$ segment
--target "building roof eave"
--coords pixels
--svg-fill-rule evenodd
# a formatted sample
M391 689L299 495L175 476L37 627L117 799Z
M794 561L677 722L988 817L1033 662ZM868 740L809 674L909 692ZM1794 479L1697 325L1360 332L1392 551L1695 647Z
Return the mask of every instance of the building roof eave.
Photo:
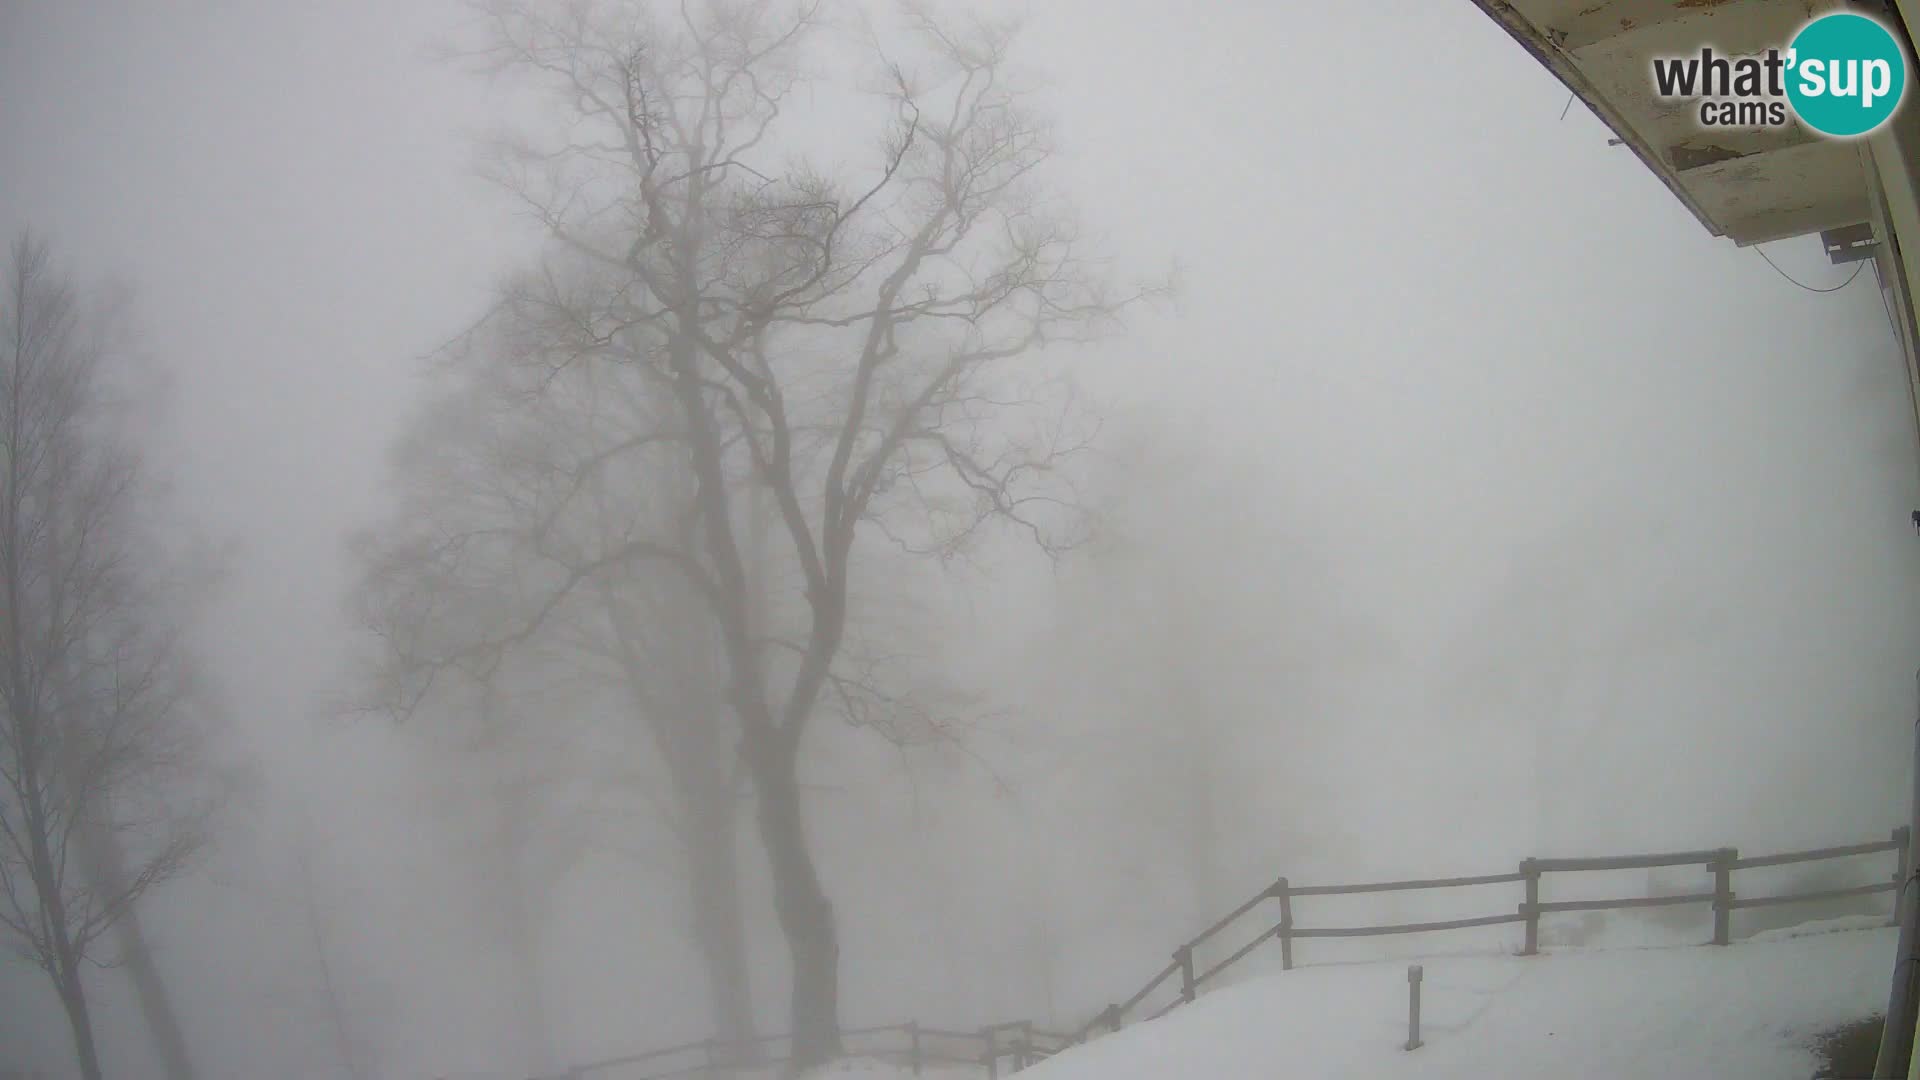
M1681 43L1726 45L1730 54L1784 42L1799 24L1816 11L1832 5L1825 0L1471 0L1582 101L1710 233L1746 246L1862 222L1870 212L1859 151L1853 144L1815 138L1796 124L1776 129L1703 129L1694 110L1655 98L1650 67L1652 57L1671 53Z

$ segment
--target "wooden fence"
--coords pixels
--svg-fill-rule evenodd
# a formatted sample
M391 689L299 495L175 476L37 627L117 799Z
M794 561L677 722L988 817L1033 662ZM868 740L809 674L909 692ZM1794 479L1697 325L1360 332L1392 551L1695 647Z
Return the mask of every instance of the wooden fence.
M1910 874L1908 828L1900 826L1886 840L1742 858L1734 848L1590 858L1529 858L1521 860L1515 872L1461 877L1335 885L1294 885L1284 876L1173 952L1171 962L1124 1002L1110 1005L1073 1034L1076 1042L1119 1028L1131 1018L1155 1019L1196 998L1198 991L1270 939L1279 939L1283 970L1294 967L1296 941L1320 938L1356 938L1436 932L1517 923L1525 927L1521 955L1537 954L1542 914L1705 903L1712 907L1712 944L1728 945L1733 910L1844 898L1897 890ZM1433 890L1518 883L1524 894L1513 908L1479 916L1426 922L1360 926L1301 926L1295 920L1292 901L1302 897ZM1671 867L1701 865L1711 876L1712 888L1683 894L1590 900L1542 901L1542 880L1547 874ZM1858 886L1765 896L1741 896L1734 888L1734 873L1739 870L1864 856L1896 852L1897 868L1887 879ZM1195 951L1239 926L1270 901L1278 911L1274 921L1225 958L1203 969L1196 969ZM1142 1013L1140 1007L1164 987L1178 992L1161 1007Z
M1316 939L1373 937L1450 931L1517 923L1523 925L1522 956L1539 952L1542 914L1700 904L1711 906L1711 943L1724 946L1731 941L1731 913L1740 909L1847 898L1897 890L1912 872L1908 827L1900 826L1886 840L1750 857L1728 848L1589 858L1525 858L1513 872L1460 877L1334 885L1294 885L1284 876L1172 952L1172 960L1127 1000L1111 1004L1073 1033L1050 1032L1021 1020L968 1031L923 1027L916 1022L843 1031L848 1055L905 1063L917 1075L930 1065L980 1066L992 1077L1018 1070L1126 1024L1156 1018L1196 999L1199 991L1270 940L1278 939L1283 970L1293 969L1297 942ZM1357 926L1302 926L1295 919L1294 900L1309 897L1437 890L1509 884L1521 886L1521 897L1512 907L1484 915L1424 922ZM565 1076L570 1080L664 1080L675 1077L746 1077L774 1071L787 1060L786 1034L739 1042L708 1040L574 1067ZM1745 896L1735 890L1735 873L1744 870L1873 855L1896 852L1897 866L1887 879L1856 886L1762 896ZM1704 871L1701 890L1671 895L1560 901L1542 900L1542 883L1548 874L1700 866ZM1272 920L1225 958L1202 969L1196 964L1196 950L1255 920L1271 904ZM1171 998L1155 1009L1146 1005L1162 989Z

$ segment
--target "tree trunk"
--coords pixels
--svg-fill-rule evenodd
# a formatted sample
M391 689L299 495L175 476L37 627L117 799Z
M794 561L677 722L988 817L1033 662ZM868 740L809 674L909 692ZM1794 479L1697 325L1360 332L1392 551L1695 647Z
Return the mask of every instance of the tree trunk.
M555 1052L550 1019L547 1008L538 932L529 900L517 876L510 888L505 930L514 988L515 1013L520 1032L521 1053L532 1067L544 1072L555 1065Z
M59 978L59 995L69 1021L78 1063L84 1080L101 1080L102 1074L94 1038L89 1008L79 976L77 961L64 960L60 963L63 969Z
M711 772L704 777L715 797L697 807L699 818L691 824L696 849L690 853L698 934L708 973L712 1014L719 1038L741 1044L740 1061L758 1064L763 1048L757 1043L737 860L737 815L735 759L713 725L704 723L697 732L703 739L699 761ZM756 485L747 489L749 557L745 569L746 626L754 637L766 632L767 573L770 564L764 490Z
M182 1028L145 938L137 910L129 908L115 926L115 934L146 1025L159 1053L160 1063L168 1080L193 1080L194 1074Z
M81 956L73 944L64 899L60 893L51 852L45 841L44 813L31 803L28 807L33 878L40 904L40 915L46 937L47 967L69 1021L77 1059L84 1080L100 1080L101 1074L89 1010L80 976Z
M650 732L667 772L677 812L672 815L686 870L691 926L708 980L712 1030L718 1039L741 1046L729 1059L757 1060L751 989L737 867L737 781L713 691L715 675L711 641L676 635L675 643L657 642L650 651L641 647L642 628L607 587L599 593L616 641L638 722ZM697 597L682 597L689 607L700 602ZM651 665L642 655L651 651Z
M544 1073L555 1065L555 1046L545 990L540 913L532 889L545 887L545 883L530 882L523 862L531 840L526 834L533 803L523 788L514 783L508 798L508 812L503 831L507 842L500 856L504 861L502 927L509 964L521 1053L529 1066Z
M311 841L303 834L298 866L301 876L302 913L313 952L328 1024L339 1066L354 1080L362 1080L366 1076L348 1026L329 954L328 939L316 896L308 845Z
M137 908L128 908L114 926L114 934L144 1020L158 1052L159 1063L167 1080L192 1080L194 1075L183 1030L147 943ZM84 871L97 890L107 895L123 895L128 887L124 855L116 838L107 829L84 825L77 828L77 847Z
M183 1029L147 942L137 905L128 906L111 927L144 1021L158 1053L159 1064L167 1080L193 1080L194 1075ZM126 853L114 831L101 821L82 821L72 824L71 837L82 873L98 895L128 896L131 884L126 864ZM88 776L91 770L81 756L81 744L73 739L61 741L62 771L73 777ZM89 662L94 644L83 639L77 646L82 659ZM101 799L110 808L111 792Z
M751 755L758 798L758 821L771 869L776 912L790 950L792 974L792 1069L798 1072L834 1061L842 1052L838 1015L838 944L833 908L821 885L806 837L795 770L793 747L761 748Z
M46 937L44 944L46 966L67 1015L83 1080L100 1080L101 1074L89 1011L80 977L81 954L75 946L68 920L68 912L48 840L47 813L33 795L39 790L30 774L25 785L30 795L23 808L28 824L32 876L40 907L40 919ZM22 765L32 764L28 756Z
M756 790L759 828L770 865L776 913L791 955L791 1071L798 1073L832 1061L842 1053L838 1016L838 945L833 911L821 885L806 838L796 774L799 735L816 699L844 623L845 577L832 577L822 591L808 590L813 619L806 657L784 708L784 727L768 706L767 689L752 621L756 607L736 534L730 484L723 463L725 445L709 403L696 337L703 320L698 294L692 287L676 300L667 352L675 396L685 420L698 509L719 600L715 613L729 665L729 699L739 715L744 736L742 747ZM701 216L707 175L698 169L690 180L675 269L675 279L691 287L701 276L692 254L703 251ZM694 160L705 160L696 146Z
M706 970L713 1026L719 1040L736 1045L728 1059L757 1060L757 1044L745 940L744 918L739 889L732 792L728 789L710 805L700 809L691 823L688 857L689 889L695 938Z

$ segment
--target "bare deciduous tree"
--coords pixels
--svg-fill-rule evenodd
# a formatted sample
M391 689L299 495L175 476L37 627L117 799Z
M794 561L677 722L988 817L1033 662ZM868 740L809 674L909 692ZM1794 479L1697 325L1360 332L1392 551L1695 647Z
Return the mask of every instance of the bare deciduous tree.
M509 142L496 171L570 258L596 267L617 286L579 298L557 283L534 298L569 316L566 344L538 354L566 366L621 366L649 379L672 403L658 430L629 452L662 455L691 480L691 513L562 578L563 594L607 567L645 560L679 573L709 609L726 657L726 683L792 966L793 1055L802 1069L838 1055L839 935L806 832L797 769L801 744L843 653L862 535L929 553L955 553L992 519L1015 523L1047 548L1074 542L1073 499L1057 466L1085 437L1069 399L1028 360L1046 344L1097 336L1139 292L1119 294L1082 254L1067 216L1039 182L1052 140L1008 66L1013 28L977 19L961 34L913 8L906 18L928 69L922 78L885 59L869 69L880 137L871 166L836 178L794 157L811 147L795 99L821 28L817 8L719 0L670 9L644 4L502 0L477 4L491 31L482 55L503 70L530 73L557 91L562 135ZM770 503L770 538L792 584L758 611L746 532L759 498Z
M14 244L0 311L0 546L0 847L0 919L21 951L48 974L68 1016L81 1072L93 1080L100 1067L82 974L85 963L106 961L103 938L149 889L184 870L199 841L198 813L182 813L176 803L197 749L190 718L191 668L142 511L142 473L113 416L109 362L113 312L88 312L77 289L53 270L45 245L24 237ZM112 841L121 873L87 875L82 850L101 852Z
M363 540L362 621L382 639L375 665L378 703L405 716L422 711L465 713L469 733L483 711L500 723L491 740L544 741L548 788L569 783L641 797L678 844L693 940L706 968L716 1035L745 1043L754 1031L735 843L739 794L710 618L682 581L662 572L623 573L615 553L638 523L647 526L687 503L671 490L673 477L633 475L619 453L636 430L651 429L653 407L643 390L580 368L526 386L525 355L548 347L547 314L510 300L489 319L487 335L467 335L444 358L449 391L420 417L396 465L403 496L393 522ZM619 749L610 754L551 744L596 735L579 721L609 712L634 724L613 724ZM503 794L530 808L540 784L521 783ZM507 697L540 699L538 708L507 708ZM535 842L551 850L563 842L549 835ZM582 588L560 587L583 573ZM511 825L531 810L507 815Z

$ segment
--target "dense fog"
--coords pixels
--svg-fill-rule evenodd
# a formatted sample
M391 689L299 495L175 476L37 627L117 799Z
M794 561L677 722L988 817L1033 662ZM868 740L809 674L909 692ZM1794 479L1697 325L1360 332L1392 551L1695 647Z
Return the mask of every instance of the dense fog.
M198 1077L527 1077L663 1045L805 1026L796 971L844 1028L908 1021L963 1030L1018 1017L1071 1032L1145 982L1183 940L1269 885L1510 872L1521 857L1710 848L1781 850L1883 838L1905 818L1920 616L1914 600L1915 410L1873 274L1831 294L1798 289L1753 252L1711 237L1597 120L1469 4L1202 5L1054 0L1029 6L619 2L27 3L0 4L0 228L40 238L102 343L103 429L139 463L141 499L122 524L186 687L167 700L195 741L185 774L136 793L194 828L191 856L134 904L149 964L104 932L82 977L104 1076L167 1076L134 970L158 981ZM80 1076L63 999L26 951L0 964L0 1074ZM1846 275L1807 237L1764 249L1800 282L1833 286ZM1352 922L1426 918L1412 897L1344 908ZM1325 958L1413 948L1397 941L1309 943Z

